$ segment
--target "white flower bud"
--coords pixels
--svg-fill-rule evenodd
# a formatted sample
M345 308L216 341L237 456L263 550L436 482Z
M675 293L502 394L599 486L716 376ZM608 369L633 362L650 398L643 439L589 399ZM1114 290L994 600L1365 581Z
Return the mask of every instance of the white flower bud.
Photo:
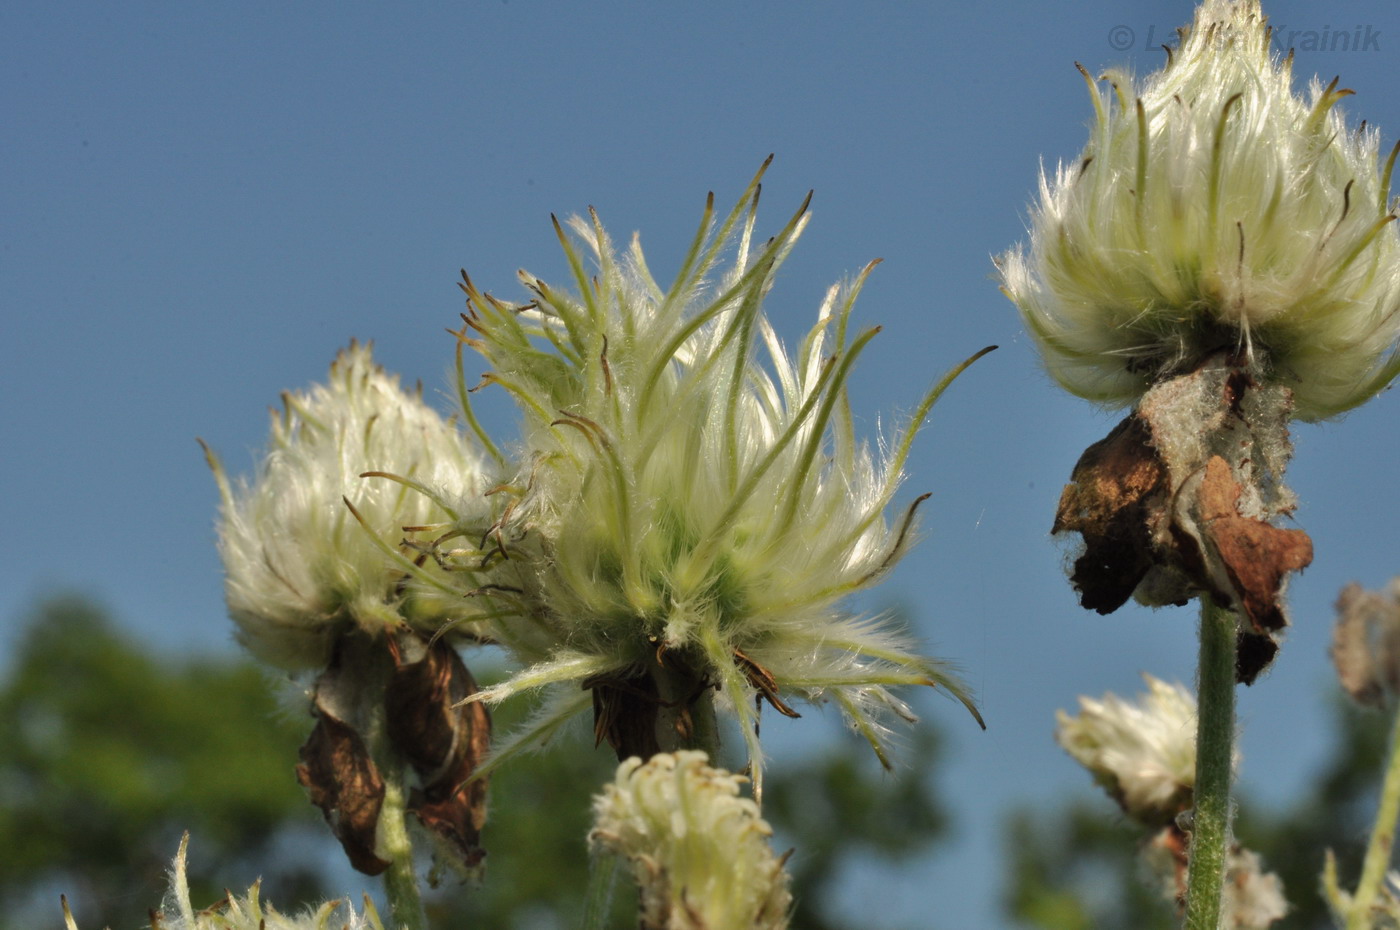
M1195 775L1197 714L1195 700L1184 687L1144 675L1149 691L1134 704L1108 692L1100 701L1080 696L1080 715L1071 716L1062 710L1057 712L1056 740L1133 818L1150 825L1164 824L1191 806Z
M595 826L589 841L601 850L628 858L641 893L642 926L647 930L777 930L787 927L791 900L783 858L774 856L769 841L772 832L753 801L739 796L744 777L707 766L707 754L696 751L658 754L644 764L636 756L619 765L616 778L594 800Z
M1129 404L1154 382L1188 371L1217 349L1233 350L1261 376L1292 388L1301 419L1329 417L1368 400L1400 372L1400 234L1389 189L1396 152L1381 166L1376 129L1349 130L1334 105L1351 92L1313 82L1308 101L1292 93L1290 60L1274 55L1258 0L1206 0L1165 68L1139 83L1122 71L1108 71L1103 91L1090 81L1096 115L1089 142L1079 160L1041 178L1039 204L1032 210L1030 251L1019 247L998 259L1003 289L1019 307L1053 377L1074 394L1110 404Z
M370 347L353 344L336 357L326 384L284 395L284 410L274 411L268 452L254 481L230 486L217 460L209 456L221 489L220 549L226 572L226 597L242 643L268 663L293 670L324 666L334 637L356 626L372 634L391 628L416 614L406 599L405 569L414 567L398 550L406 526L443 523L451 518L433 498L385 477L361 477L369 471L391 474L432 491L447 489L455 496L484 491L481 459L455 427L373 362ZM429 633L437 630L441 616L416 617Z

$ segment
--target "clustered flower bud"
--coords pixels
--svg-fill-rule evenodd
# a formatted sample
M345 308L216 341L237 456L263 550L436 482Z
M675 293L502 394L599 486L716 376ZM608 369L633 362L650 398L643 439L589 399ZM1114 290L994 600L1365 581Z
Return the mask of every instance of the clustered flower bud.
M405 579L414 562L399 547L405 525L443 524L452 518L429 494L417 493L403 482L428 490L448 488L467 499L479 499L486 486L481 457L452 424L373 362L370 346L353 344L335 357L327 383L283 395L284 409L273 412L268 452L254 481L229 483L218 460L208 455L221 489L220 549L226 573L226 598L242 644L267 663L290 670L324 668L337 638L355 629L380 637L416 615ZM436 633L445 619L432 611L416 618L426 635ZM400 480L361 477L368 472L391 474Z
M1191 806L1195 778L1197 711L1195 699L1183 686L1143 675L1149 691L1135 703L1108 692L1100 700L1080 696L1080 713L1075 717L1060 709L1057 713L1056 741L1094 776L1095 780L1133 818L1152 827L1169 821Z
M1222 348L1245 358L1257 376L1292 388L1299 418L1322 419L1363 403L1400 372L1400 236L1389 186L1398 148L1382 164L1376 128L1349 129L1335 105L1351 91L1313 81L1307 100L1292 93L1291 61L1271 52L1269 31L1257 0L1205 0L1164 69L1137 83L1126 71L1108 70L1102 91L1088 76L1095 111L1090 140L1080 158L1041 178L1039 204L1032 209L1030 244L998 259L1004 292L1017 304L1053 378L1076 395L1111 404L1129 404L1154 383L1190 370Z
M594 800L595 826L589 837L594 848L628 858L640 892L643 930L780 930L787 927L792 902L783 857L775 856L769 842L772 832L752 800L739 796L744 777L708 766L705 752L660 753L645 763L635 756L619 765L616 777Z
M460 638L475 638L490 622L489 609L469 604L444 566L404 540L405 531L445 530L467 519L490 525L483 456L454 426L373 362L370 347L353 344L334 359L327 383L284 395L284 409L273 414L269 448L255 480L232 485L212 452L207 454L221 491L220 549L226 572L226 599L241 642L262 660L291 672L319 672L308 696L316 726L301 749L296 774L358 870L377 875L392 865L390 837L402 834L404 813L412 813L434 841L435 865L466 877L480 870L479 836L485 817L485 780L468 781L490 742L490 717L483 706L464 704L476 683L451 646ZM407 771L415 781L407 794L396 781ZM459 574L477 580L480 572L468 569Z

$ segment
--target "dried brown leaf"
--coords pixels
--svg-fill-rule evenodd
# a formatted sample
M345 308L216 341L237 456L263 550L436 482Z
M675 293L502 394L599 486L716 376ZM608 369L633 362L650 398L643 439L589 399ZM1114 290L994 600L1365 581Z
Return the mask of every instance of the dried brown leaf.
M348 725L327 712L318 702L315 709L317 724L300 751L301 762L296 769L297 780L307 789L310 800L319 807L355 869L369 875L381 874L390 864L375 854L375 837L385 790L384 782L358 733Z
M409 798L409 809L438 840L437 850L450 856L453 871L466 875L478 870L485 855L479 838L486 819L487 785L485 778L467 782L490 748L491 722L487 708L479 702L464 703L478 687L456 650L439 640L428 647L421 661L399 664L396 654L396 667L387 688L385 701L388 730L394 743L412 765L421 783Z
M1084 539L1084 552L1075 562L1071 580L1079 592L1082 606L1107 615L1127 601L1157 560L1150 530L1154 513L1164 506L1167 471L1150 442L1150 430L1140 418L1133 414L1120 422L1108 436L1085 450L1061 496L1052 533L1079 532Z

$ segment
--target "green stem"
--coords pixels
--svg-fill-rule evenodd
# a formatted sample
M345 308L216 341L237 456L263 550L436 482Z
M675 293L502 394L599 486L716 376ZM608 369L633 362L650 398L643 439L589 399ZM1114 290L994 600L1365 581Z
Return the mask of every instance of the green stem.
M381 809L377 835L379 852L387 857L390 864L384 874L385 892L395 930L427 930L427 923L414 866L412 845L405 822L406 806L403 785L403 768L399 766L390 771L381 769L385 782L385 793Z
M1371 926L1369 919L1373 903L1379 892L1390 862L1397 819L1400 815L1400 709L1398 707L1390 739L1390 759L1383 783L1379 807L1363 865L1362 874L1347 917L1347 930L1367 930Z
M703 682L685 666L679 663L659 665L653 672L661 707L657 716L656 733L659 750L663 752L674 752L684 749L697 749L707 752L711 765L718 765L717 755L719 739L712 689L704 686Z
M639 706L648 712L639 716L646 725L641 727L624 723L616 729L624 742L618 748L619 760L637 755L645 762L654 753L671 753L688 749L704 750L712 765L718 766L719 735L713 699L714 692L680 655L673 654L659 660L646 673L655 694L642 698L642 704L623 703L627 713L636 713ZM622 868L623 857L614 853L595 850L581 930L603 930L610 913L617 875Z
M1202 597L1198 683L1198 723L1196 772L1185 922L1186 930L1218 930L1230 832L1230 797L1234 732L1235 666L1237 619L1232 609L1216 607L1207 595Z
M406 821L408 796L406 785L407 762L388 734L385 699L394 666L382 643L372 638L355 636L343 644L340 658L345 668L353 669L354 723L385 786L376 828L376 855L390 863L383 875L386 900L390 909L391 930L428 930L414 863L413 848Z
M585 907L581 930L605 930L612 906L612 901L618 874L621 870L622 856L613 853L597 851L594 856L586 893Z

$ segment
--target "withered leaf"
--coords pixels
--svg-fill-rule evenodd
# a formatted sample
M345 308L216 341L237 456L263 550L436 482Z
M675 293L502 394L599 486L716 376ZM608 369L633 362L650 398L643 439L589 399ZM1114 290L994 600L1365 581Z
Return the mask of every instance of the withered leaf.
M1378 673L1380 664L1373 645L1375 638L1367 623L1369 611L1358 609L1368 598L1368 593L1358 584L1354 582L1343 588L1336 603L1338 619L1334 627L1330 653L1342 686L1352 699L1363 706L1380 707L1384 704L1385 683Z
M1333 632L1331 655L1342 686L1352 699L1363 706L1381 708L1400 691L1400 577L1391 582L1389 591L1367 591L1354 582L1343 589L1336 603L1337 619Z
M1108 436L1087 448L1072 471L1072 482L1063 489L1052 533L1076 531L1082 535L1086 549L1076 561L1071 579L1080 596L1082 606L1108 615L1127 601L1155 563L1150 528L1153 511L1162 507L1168 472L1150 443L1151 433L1146 424L1134 413L1120 422Z
M413 766L421 784L410 795L409 808L422 825L438 837L437 850L449 854L454 872L466 875L479 868L486 852L480 847L480 833L486 818L487 785L485 778L466 783L490 748L491 722L487 708L479 702L461 703L477 691L476 683L455 649L441 641L433 642L420 661L400 664L395 655L396 666L387 688L385 702L388 730L393 742Z
M1263 520L1241 516L1236 509L1242 490L1224 459L1217 456L1210 458L1198 495L1199 510L1203 531L1214 545L1232 584L1238 605L1256 633L1278 631L1286 625L1282 604L1282 584L1287 575L1309 566L1313 556L1312 542L1303 530L1277 528Z
M594 711L595 746L606 739L620 761L633 756L648 759L660 751L656 729L660 711L660 700L655 682L649 674L642 672L629 678L602 676L583 681L582 687L591 691Z
M321 809L334 834L341 843L353 867L367 875L379 875L390 865L375 854L375 835L386 787L359 734L351 727L327 712L318 702L316 707L317 725L299 751L301 762L296 769L297 780L307 789L310 800Z
M1236 681L1241 684L1252 685L1260 673L1271 664L1280 646L1271 633L1257 633L1250 631L1241 631L1238 635L1235 667Z

